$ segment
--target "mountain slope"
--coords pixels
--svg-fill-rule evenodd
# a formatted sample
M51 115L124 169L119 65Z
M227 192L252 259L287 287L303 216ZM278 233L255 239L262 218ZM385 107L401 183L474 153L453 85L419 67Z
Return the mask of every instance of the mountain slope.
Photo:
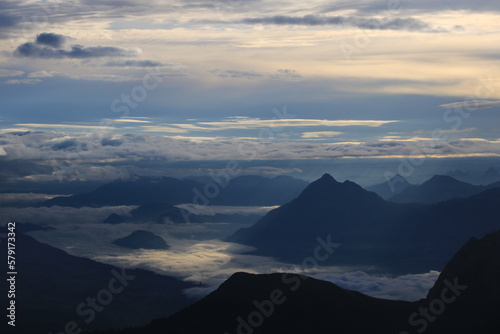
M384 199L387 199L400 193L406 189L412 186L405 178L400 175L396 175L385 182L371 186L366 188L366 190L377 193L381 197Z
M144 325L155 318L167 316L188 305L192 300L187 298L182 291L193 286L189 283L143 270L125 270L88 259L72 256L61 250L39 242L29 236L16 232L16 261L17 269L16 290L17 320L15 334L48 333L64 333L67 322L74 321L81 330L115 328ZM6 283L5 270L0 275L3 288ZM7 254L5 241L0 246L3 254ZM7 233L5 228L1 228L0 233ZM8 299L2 297L2 304ZM91 304L93 297L96 304Z
M173 204L192 203L200 205L273 205L282 204L294 198L307 186L308 182L285 176L280 176L273 178L268 178L260 176L240 176L230 180L213 180L207 183L201 183L188 179L181 180L167 177L155 178L142 177L131 180L118 180L99 187L93 191L67 197L57 197L42 203L43 206L67 206L78 207L89 206L94 207L110 205L140 205L146 203L168 203Z
M255 254L277 257L282 260L300 264L322 243L318 240L342 244L331 257L321 260L319 264L366 266L377 266L380 271L396 274L424 272L430 270L440 270L457 249L472 236L480 237L500 228L500 213L497 206L500 201L500 188L492 189L470 198L454 200L431 205L401 204L389 202L349 181L342 183L335 181L330 175L325 175L305 189L298 198L270 212L250 228L240 229L226 240L256 247ZM446 244L440 240L447 240Z
M388 200L400 203L415 203L432 204L456 198L464 198L472 196L489 189L498 188L500 187L500 182L492 183L484 186L478 185L474 185L460 181L450 176L441 175L437 175L420 185L409 187L400 193L393 196Z
M169 318L157 320L143 328L119 332L123 334L143 334L170 333L181 334L202 333L206 334L241 333L272 333L276 334L287 333L342 333L359 334L396 333L404 326L405 321L404 316L413 310L415 303L396 301L389 301L373 298L354 291L345 290L332 283L294 274L274 274L258 275L243 273L235 273L215 291L200 301Z
M113 241L112 243L122 247L134 249L169 249L170 247L163 238L151 232L143 230L138 230L133 232L127 236Z

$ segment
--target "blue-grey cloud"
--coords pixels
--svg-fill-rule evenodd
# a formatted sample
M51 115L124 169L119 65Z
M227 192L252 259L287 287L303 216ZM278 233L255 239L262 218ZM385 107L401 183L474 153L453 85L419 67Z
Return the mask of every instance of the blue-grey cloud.
M215 69L217 70L212 70L209 72L220 78L243 78L252 79L256 78L263 77L263 75L259 73L253 71L233 70L221 70Z
M135 48L125 48L109 46L91 46L73 45L68 49L61 48L70 37L52 33L43 33L38 35L34 42L27 42L18 46L14 53L15 56L20 57L49 59L60 59L64 58L81 59L105 57L131 57L139 55L139 49Z
M35 43L36 42L37 44L49 46L55 48L59 48L63 46L66 42L67 41L67 37L63 35L52 33L42 33L38 35L37 35Z
M112 67L156 67L163 66L164 64L160 62L149 60L128 60L124 61L111 61L106 63L105 66Z
M441 28L435 28L427 22L412 17L404 18L368 18L348 16L326 16L316 15L294 16L278 15L276 16L251 18L247 18L240 21L241 23L250 24L285 25L292 25L313 26L328 25L354 27L363 29L378 30L399 30L414 31L437 32L446 31Z

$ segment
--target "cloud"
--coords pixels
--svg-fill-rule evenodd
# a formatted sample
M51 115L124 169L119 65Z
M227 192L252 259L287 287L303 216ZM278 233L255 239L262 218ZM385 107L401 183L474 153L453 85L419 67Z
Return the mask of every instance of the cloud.
M278 15L276 16L251 18L247 18L240 21L241 23L250 24L281 25L323 26L328 25L347 27L353 27L362 29L379 30L401 30L427 32L444 32L445 30L441 28L435 28L426 22L412 17L406 18L374 18L368 19L360 17L346 16L328 16L316 15L294 16Z
M31 84L29 85L36 84L42 82L42 80L38 79L11 79L6 81L7 84L19 85L20 84Z
M53 77L54 75L54 73L53 72L41 71L35 71L37 72L32 72L28 74L28 77L31 78L42 78Z
M264 75L253 71L231 70L222 70L216 69L214 70L208 71L217 77L222 78L240 78L253 79L263 77Z
M457 102L446 104L441 105L439 106L444 108L451 109L461 109L474 110L492 108L496 107L500 107L500 101L496 100L497 101L489 100L468 100L470 101Z
M21 76L25 73L23 71L15 70L5 69L1 69L0 67L0 77L10 77Z
M342 135L343 133L344 132L328 131L320 131L318 132L306 132L302 133L301 137L307 139L312 139L323 138L328 137L326 138Z
M129 223L114 225L98 224L102 217L112 212L126 214L132 207L79 208L81 209L53 207L54 208L36 208L14 209L10 211L10 216L18 214L23 217L38 216L46 223L53 218L56 229L50 232L35 232L31 233L37 239L65 250L74 255L88 257L104 262L124 267L138 267L196 282L201 282L206 286L199 288L191 289L185 293L194 296L201 297L214 290L225 280L235 272L242 271L259 274L278 272L293 272L307 275L334 283L344 288L362 292L373 297L414 301L425 297L440 273L434 271L427 273L394 277L373 276L359 270L341 267L322 267L305 270L296 265L278 262L272 258L245 254L251 247L225 242L215 239L206 239L207 236L223 237L236 227L231 224L208 223L181 225L138 224ZM113 245L111 241L129 234L138 229L145 229L162 236L172 248L166 251L148 250L127 250ZM72 221L71 216L78 217L78 222ZM236 229L244 224L237 224Z
M13 54L18 57L49 59L60 59L64 58L77 59L82 59L108 57L134 57L141 53L141 50L137 48L125 48L109 46L91 46L73 45L68 49L62 49L61 46L70 38L66 36L50 33L43 33L38 35L34 42L29 42L19 45Z
M157 67L164 66L164 64L160 62L149 60L128 60L124 61L111 61L106 63L105 66L112 67Z
M299 79L303 77L294 70L286 69L278 69L276 73L269 76L273 79L284 80L290 80Z
M68 39L66 36L53 33L42 33L38 35L37 36L35 42L37 44L49 46L53 48L59 48L63 46L66 42Z

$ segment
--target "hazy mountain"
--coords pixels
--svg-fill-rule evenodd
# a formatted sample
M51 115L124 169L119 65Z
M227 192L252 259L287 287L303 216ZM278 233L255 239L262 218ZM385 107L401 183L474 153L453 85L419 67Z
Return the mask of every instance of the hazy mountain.
M389 200L394 202L403 203L422 203L427 204L436 203L456 198L466 198L488 189L500 187L500 183L491 184L487 186L473 185L458 180L450 176L441 175L437 175L422 184L417 186L411 186L400 193L391 197Z
M179 310L192 302L183 294L183 290L194 285L169 277L142 270L125 270L88 259L72 256L61 250L39 242L33 238L16 231L16 266L18 274L16 278L16 331L1 332L22 334L43 333L57 333L66 332L65 327L74 321L76 327L83 330L127 327L145 325L153 319L166 316ZM7 254L6 240L2 239L0 245L3 254ZM3 287L6 283L6 270L2 270L0 276ZM7 298L2 297L2 309L6 310L5 302ZM1 228L0 233L7 233L6 228ZM3 326L7 321L1 321Z
M273 210L251 227L240 229L226 240L256 247L255 254L277 257L282 260L300 264L305 259L312 256L318 247L327 248L332 254L318 263L320 264L365 266L396 274L424 272L430 270L440 270L457 249L472 236L481 237L485 234L500 228L500 213L497 208L500 201L500 188L492 189L470 198L454 200L432 205L412 204L401 204L385 201L374 193L366 191L351 181L338 182L326 173L322 178L310 184L299 197L277 209ZM342 245L333 253L332 247L325 245L337 243Z
M405 178L398 174L385 182L371 186L366 188L366 190L374 192L384 199L388 199L391 197L400 193L411 186Z
M193 189L202 185L192 180L181 180L167 177L153 178L140 177L132 180L117 180L102 186L90 192L67 197L56 197L43 203L44 206L54 206L52 205L77 207L88 206L95 207L109 205L138 205L150 202L164 202L176 204L192 202L194 196Z
M241 205L245 206L276 205L280 205L289 201L298 196L303 189L309 184L309 182L288 176L279 176L272 178L268 178L260 176L250 175L236 177L225 187L220 190L220 194L210 201L211 205L231 205L236 206Z
M191 203L202 205L280 205L294 198L307 186L308 182L285 176L270 178L259 176L241 176L230 180L217 180L204 184L188 179L181 180L167 177L155 178L142 177L131 180L118 180L102 186L90 192L67 197L57 197L42 203L43 206L71 206L75 207L90 206L121 205L138 205L146 203L168 203L172 204Z
M445 175L452 177L457 180L464 182L470 183L474 183L474 179L473 176L470 175L470 173L457 169L455 170L450 171Z
M492 167L488 168L482 176L481 182L482 180L482 184L488 184L500 181L500 172L496 169Z
M441 334L445 333L468 334L472 333L495 334L500 332L500 250L500 231L479 240L473 239L460 249L447 265L426 298L415 302L391 301L369 297L357 292L340 288L334 284L304 276L288 273L257 275L242 273L235 273L216 290L201 300L170 317L153 321L149 326L110 333L131 334L185 334L196 333L217 334L224 333L281 334L324 333L355 334L418 333Z
M133 232L127 236L113 241L112 243L122 247L134 249L169 249L170 247L163 238L151 232L143 230L138 230Z

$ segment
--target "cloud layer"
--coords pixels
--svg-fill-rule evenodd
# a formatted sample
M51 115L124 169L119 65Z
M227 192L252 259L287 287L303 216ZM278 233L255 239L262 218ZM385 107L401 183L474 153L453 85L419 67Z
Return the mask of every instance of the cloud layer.
M38 58L47 59L53 58L58 59L64 58L81 59L109 57L134 57L141 53L140 49L134 48L126 48L107 46L92 46L72 45L67 49L62 48L69 38L65 36L53 33L44 33L37 35L35 42L28 42L18 46L14 53L18 57Z

